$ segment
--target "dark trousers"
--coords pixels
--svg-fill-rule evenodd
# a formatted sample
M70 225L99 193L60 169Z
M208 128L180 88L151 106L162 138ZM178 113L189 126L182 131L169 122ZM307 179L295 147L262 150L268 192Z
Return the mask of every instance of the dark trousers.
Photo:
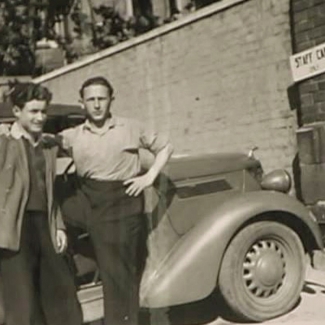
M5 306L6 321L6 325L78 325L82 324L82 315L80 306L78 302L73 278L68 266L63 257L55 252L50 236L47 216L43 213L26 213L24 217L21 236L20 250L16 252L5 250L0 250L0 258L1 274L3 281L3 294Z
M66 222L87 229L93 244L103 286L105 322L106 325L138 325L139 301L139 288L147 254L147 223L143 211L143 197L128 197L125 193L125 188L121 182L104 182L89 180L80 180L79 186L72 188L66 187L64 191L59 191L66 196L61 208Z
M104 301L105 325L118 325L127 324L134 325L138 324L139 300L139 289L146 253L145 219L142 215L128 216L123 220L103 222L93 225L89 231L94 247L104 291Z

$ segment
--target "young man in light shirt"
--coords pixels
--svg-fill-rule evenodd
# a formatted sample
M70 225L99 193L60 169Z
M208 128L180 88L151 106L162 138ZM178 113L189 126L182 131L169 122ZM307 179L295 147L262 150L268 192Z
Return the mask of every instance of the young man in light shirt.
M105 325L138 325L139 295L139 287L147 253L146 243L147 237L147 230L146 219L143 213L143 190L152 185L154 181L171 156L173 149L167 138L157 133L147 129L144 125L135 120L119 117L111 114L110 110L113 99L113 89L110 83L103 77L95 77L85 81L80 90L82 105L85 110L87 118L85 123L74 128L65 130L58 135L59 144L71 155L75 164L79 182L78 188L62 201L62 208L65 219L68 223L80 225L88 230L93 244L103 285L104 299ZM144 174L140 174L141 169L139 154L140 147L146 149L154 154L155 159L150 169Z

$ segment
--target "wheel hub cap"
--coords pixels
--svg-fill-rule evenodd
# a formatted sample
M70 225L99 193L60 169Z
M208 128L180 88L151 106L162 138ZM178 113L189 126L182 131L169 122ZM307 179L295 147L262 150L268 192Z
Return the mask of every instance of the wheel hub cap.
M255 296L260 297L269 297L277 292L281 286L285 275L285 260L280 247L277 242L264 240L255 243L246 255L245 261L243 267L243 275L247 289Z

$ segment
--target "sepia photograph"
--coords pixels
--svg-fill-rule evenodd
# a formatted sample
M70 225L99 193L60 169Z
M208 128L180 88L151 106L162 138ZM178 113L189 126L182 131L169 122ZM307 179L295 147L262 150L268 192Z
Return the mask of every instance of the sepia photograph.
M0 0L0 325L291 325L323 325L325 317L325 0Z

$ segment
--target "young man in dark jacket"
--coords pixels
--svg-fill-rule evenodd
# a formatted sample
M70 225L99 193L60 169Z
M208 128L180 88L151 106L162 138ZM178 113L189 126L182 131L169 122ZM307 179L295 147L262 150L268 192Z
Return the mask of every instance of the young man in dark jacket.
M52 138L47 137L42 134L44 124L46 120L46 110L51 98L51 94L47 88L31 83L17 83L11 90L10 97L13 104L13 112L17 120L13 125L9 133L0 135L0 263L6 319L5 325L80 325L82 321L81 311L77 298L73 278L68 267L61 254L67 248L67 239L60 211L53 196L53 185L55 174L57 147Z

